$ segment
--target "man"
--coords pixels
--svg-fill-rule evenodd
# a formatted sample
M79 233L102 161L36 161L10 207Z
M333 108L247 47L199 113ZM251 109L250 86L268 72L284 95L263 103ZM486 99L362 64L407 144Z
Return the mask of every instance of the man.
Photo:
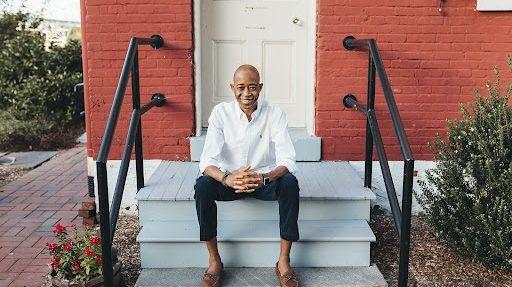
M198 178L194 187L197 215L200 227L200 240L205 241L209 254L209 267L205 272L201 286L220 286L220 277L223 266L217 247L217 212L215 200L228 201L236 200L248 196L263 200L278 200L279 205L281 248L275 270L281 286L300 286L298 281L290 265L290 251L293 241L299 240L299 235L297 223L299 207L299 190L298 181L292 173L296 171L295 151L287 130L287 119L285 114L280 108L271 105L263 99L259 99L259 94L263 85L260 81L260 77L256 68L250 65L242 65L235 71L231 87L236 99L229 103L221 103L215 106L209 118L209 125L199 167L203 176Z

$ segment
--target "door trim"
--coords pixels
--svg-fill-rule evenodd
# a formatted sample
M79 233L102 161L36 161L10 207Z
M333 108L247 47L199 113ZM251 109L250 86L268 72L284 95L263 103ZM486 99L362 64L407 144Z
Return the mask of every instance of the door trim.
M315 125L314 114L315 110L316 58L316 46L317 4L317 0L303 0L309 3L307 14L310 20L307 26L307 34L306 47L308 51L308 67L311 67L306 72L307 89L306 102L306 112L305 119L307 132L311 135L315 135ZM202 93L201 80L201 71L202 73L201 61L201 0L194 0L193 2L194 48L194 65L195 111L195 119L196 131L195 136L201 136L202 130L202 103L201 99Z

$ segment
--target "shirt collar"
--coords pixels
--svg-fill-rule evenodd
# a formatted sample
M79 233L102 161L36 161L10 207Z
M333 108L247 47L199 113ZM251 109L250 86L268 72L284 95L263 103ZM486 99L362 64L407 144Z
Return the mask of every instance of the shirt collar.
M257 101L257 107L255 111L253 112L252 117L253 120L257 118L261 112L266 102L262 97L259 97ZM240 107L237 100L233 100L233 105L235 106L235 110L237 114L239 119L241 119L246 116L242 109Z

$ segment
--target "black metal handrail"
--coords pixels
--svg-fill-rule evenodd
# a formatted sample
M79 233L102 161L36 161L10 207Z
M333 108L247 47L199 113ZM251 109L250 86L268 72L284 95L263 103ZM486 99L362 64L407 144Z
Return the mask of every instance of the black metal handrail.
M166 100L163 94L158 93L154 94L150 102L140 108L140 93L138 51L138 45L149 45L156 49L163 47L164 39L158 35L153 35L149 38L140 38L132 37L129 44L122 70L115 94L112 106L96 162L99 204L101 238L103 262L102 261L104 286L113 286L112 243L114 236L130 160L134 144L135 146L135 154L137 181L137 191L144 187L141 116L155 106L159 107L165 104ZM109 213L109 205L106 162L107 162L110 149L129 78L131 76L132 89L132 112L123 154L114 192L111 211Z
M398 286L407 286L410 242L411 211L414 164L414 160L393 94L385 69L380 56L376 41L373 39L364 39L358 40L351 36L347 36L343 41L343 46L348 50L352 50L356 48L368 48L369 61L368 72L367 106L359 103L354 95L350 94L346 95L343 100L343 104L348 108L353 108L365 115L367 119L366 132L365 175L364 183L365 187L371 188L373 143L375 143L381 169L395 225L400 241ZM374 108L375 94L375 80L376 72L378 73L386 102L388 107L400 148L404 164L403 190L402 207L400 208L390 170L379 127Z

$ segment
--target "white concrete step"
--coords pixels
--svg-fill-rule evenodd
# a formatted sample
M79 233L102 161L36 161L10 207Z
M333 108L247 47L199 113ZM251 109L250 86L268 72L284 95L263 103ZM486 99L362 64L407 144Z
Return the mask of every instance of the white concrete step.
M299 207L299 220L331 220L360 219L369 220L370 212L370 199L354 200L312 200L303 198L300 202ZM217 202L217 214L219 220L274 220L279 218L278 201L263 201L255 199L242 199L242 200L223 202ZM195 201L190 200L186 201L161 200L157 201L139 201L139 222L141 227L152 221L165 221L170 219L177 220L188 220L197 219Z
M296 153L296 161L319 161L321 157L321 138L315 136L309 135L305 128L289 128L289 133L293 143ZM204 145L205 138L206 134L206 127L202 131L201 136L190 137L190 152L192 161L199 161Z
M370 201L376 198L371 190L363 187L363 183L349 163L322 161L323 162L297 163L299 169L295 175L299 183L301 198L299 216L300 220L316 220L369 219L370 207ZM144 188L139 191L136 197L138 202L140 223L142 225L149 221L182 220L190 220L196 218L195 202L193 198L195 180L200 176L197 162L180 162L164 161L157 169ZM222 220L271 220L278 219L278 203L253 199L245 199L228 202L217 202L218 210L218 218Z
M299 222L300 241L293 243L291 255L291 265L298 267L369 266L370 258L370 242L375 241L375 236L365 220L304 220ZM196 220L181 221L150 222L143 227L137 239L141 247L141 267L148 268L206 267L208 262L208 253L204 242L199 241L199 227ZM273 267L277 259L280 249L279 220L253 220L249 221L239 220L237 221L219 221L218 228L219 251L226 267Z
M383 287L388 286L384 278L376 266L371 266L367 267L341 267L319 268L293 268L302 286L374 287ZM204 268L175 268L171 269L143 269L135 285L136 287L185 286L199 286L205 270ZM221 279L221 286L228 287L241 287L246 286L259 287L280 286L273 268L226 268Z

